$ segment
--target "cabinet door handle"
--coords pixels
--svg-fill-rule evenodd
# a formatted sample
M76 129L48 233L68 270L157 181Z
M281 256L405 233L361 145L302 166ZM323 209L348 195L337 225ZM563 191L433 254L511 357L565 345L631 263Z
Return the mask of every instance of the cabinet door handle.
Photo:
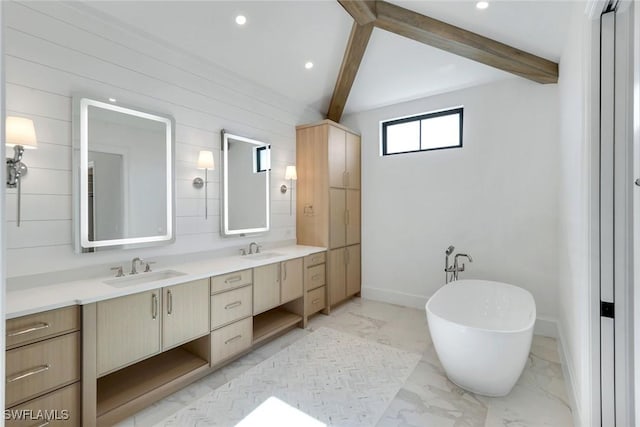
M51 366L47 364L45 365L40 365L36 367L23 371L11 376L6 377L6 382L11 383L23 379L27 378L33 375L47 371Z
M156 294L154 292L152 295L152 319L156 319L158 314L158 299Z
M283 264L283 281L286 281L287 277L287 264L285 261Z
M346 171L346 186L348 187L350 183L350 172L348 171Z
M345 248L345 256L344 254L345 265L348 265L350 262L350 254L348 248Z
M170 315L172 314L172 294L171 290L168 290L167 293L167 299L168 297L167 306L167 314Z
M225 283L232 283L240 281L242 277L240 276L242 275L235 275L230 277L225 280Z
M347 171L345 171L347 170L343 171L342 177L343 185L346 186L347 186Z
M346 213L346 225L349 225L350 221L350 212L347 208Z
M32 325L28 326L23 329L14 330L8 331L7 336L8 337L13 337L37 331L51 327L48 323L44 322L39 322Z
M225 309L226 310L235 308L242 305L242 302L239 300L228 304L224 307Z
M239 334L229 339L224 342L225 344L226 345L243 337L241 336L243 335Z

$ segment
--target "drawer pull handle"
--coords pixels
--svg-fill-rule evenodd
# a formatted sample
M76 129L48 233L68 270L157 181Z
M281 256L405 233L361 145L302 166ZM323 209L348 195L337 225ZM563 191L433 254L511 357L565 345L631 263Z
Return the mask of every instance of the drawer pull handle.
M240 281L242 278L242 276L240 275L236 275L230 277L225 280L225 283L232 283Z
M41 365L31 369L27 370L6 378L6 383L11 383L31 376L40 373L44 372L50 369L50 365Z
M9 337L14 337L33 332L45 329L50 327L49 323L44 322L40 322L33 325L23 329L9 331L7 335Z
M313 275L311 279L313 281L319 280L322 276L319 272L318 274Z
M229 339L224 342L225 344L226 345L243 337L241 336L243 335L239 334Z
M312 300L312 305L315 305L319 303L320 301L319 297L318 299L316 299Z
M239 300L228 304L225 306L225 310L232 309L242 305L242 302Z

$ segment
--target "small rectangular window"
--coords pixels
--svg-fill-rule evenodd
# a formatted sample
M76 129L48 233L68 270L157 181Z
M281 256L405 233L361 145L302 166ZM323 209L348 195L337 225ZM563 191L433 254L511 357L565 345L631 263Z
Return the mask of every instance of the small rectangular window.
M429 113L381 122L382 130L382 155L386 155L462 147L463 107L448 110Z
M254 149L255 150L254 165L254 173L266 172L266 171L270 170L270 161L269 157L270 151L270 146L261 146Z

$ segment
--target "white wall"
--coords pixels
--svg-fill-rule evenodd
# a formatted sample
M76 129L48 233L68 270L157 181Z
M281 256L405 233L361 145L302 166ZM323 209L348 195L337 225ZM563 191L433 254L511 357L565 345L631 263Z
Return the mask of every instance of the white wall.
M535 297L539 317L556 317L557 257L557 217L558 142L557 87L513 79L369 111L345 118L345 124L362 133L362 232L363 296L422 308L428 297L444 284L444 251L450 243L459 251L471 254L474 261L460 277L491 279L510 283L529 289ZM463 148L380 157L379 121L436 110L464 105Z
M289 194L283 195L277 189L284 181L285 165L295 162L295 125L321 119L320 113L309 110L262 87L240 79L230 72L169 48L107 21L102 21L70 3L44 2L2 2L5 7L6 89L7 113L34 119L40 149L27 153L24 160L30 169L23 183L22 226L18 228L15 221L16 202L15 191L7 191L7 276L12 277L81 267L93 264L118 263L136 256L153 257L237 246L257 239L264 243L295 239L295 215L289 216ZM76 91L103 97L113 97L126 104L173 116L176 121L176 241L172 245L155 248L76 255L72 250L71 194L71 96ZM220 237L219 204L220 167L210 175L209 220L204 219L204 191L192 188L192 178L203 174L195 168L199 150L214 150L216 164L220 165L220 132L222 128L235 133L272 143L272 229L266 236L240 239L224 239Z
M592 159L589 129L590 106L592 101L589 97L590 74L591 22L584 13L584 3L576 3L560 63L559 91L560 119L560 148L559 152L560 170L558 191L559 203L559 236L558 245L559 279L558 297L559 305L559 328L568 375L567 382L574 394L574 414L582 426L591 425L592 402L592 393L595 388L590 379L591 354L590 329L590 265L591 183Z

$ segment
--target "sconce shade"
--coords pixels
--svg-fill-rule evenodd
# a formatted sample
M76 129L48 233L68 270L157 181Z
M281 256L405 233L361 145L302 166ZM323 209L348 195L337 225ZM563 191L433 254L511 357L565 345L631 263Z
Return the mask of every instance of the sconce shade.
M11 147L18 145L22 146L26 149L33 149L37 148L37 140L33 121L31 119L12 116L6 116L6 146Z
M297 175L296 166L294 165L290 165L286 167L285 174L285 179L290 180L297 180Z
M210 151L200 151L199 154L197 165L197 169L211 169L211 170L215 169L214 164L213 153Z

